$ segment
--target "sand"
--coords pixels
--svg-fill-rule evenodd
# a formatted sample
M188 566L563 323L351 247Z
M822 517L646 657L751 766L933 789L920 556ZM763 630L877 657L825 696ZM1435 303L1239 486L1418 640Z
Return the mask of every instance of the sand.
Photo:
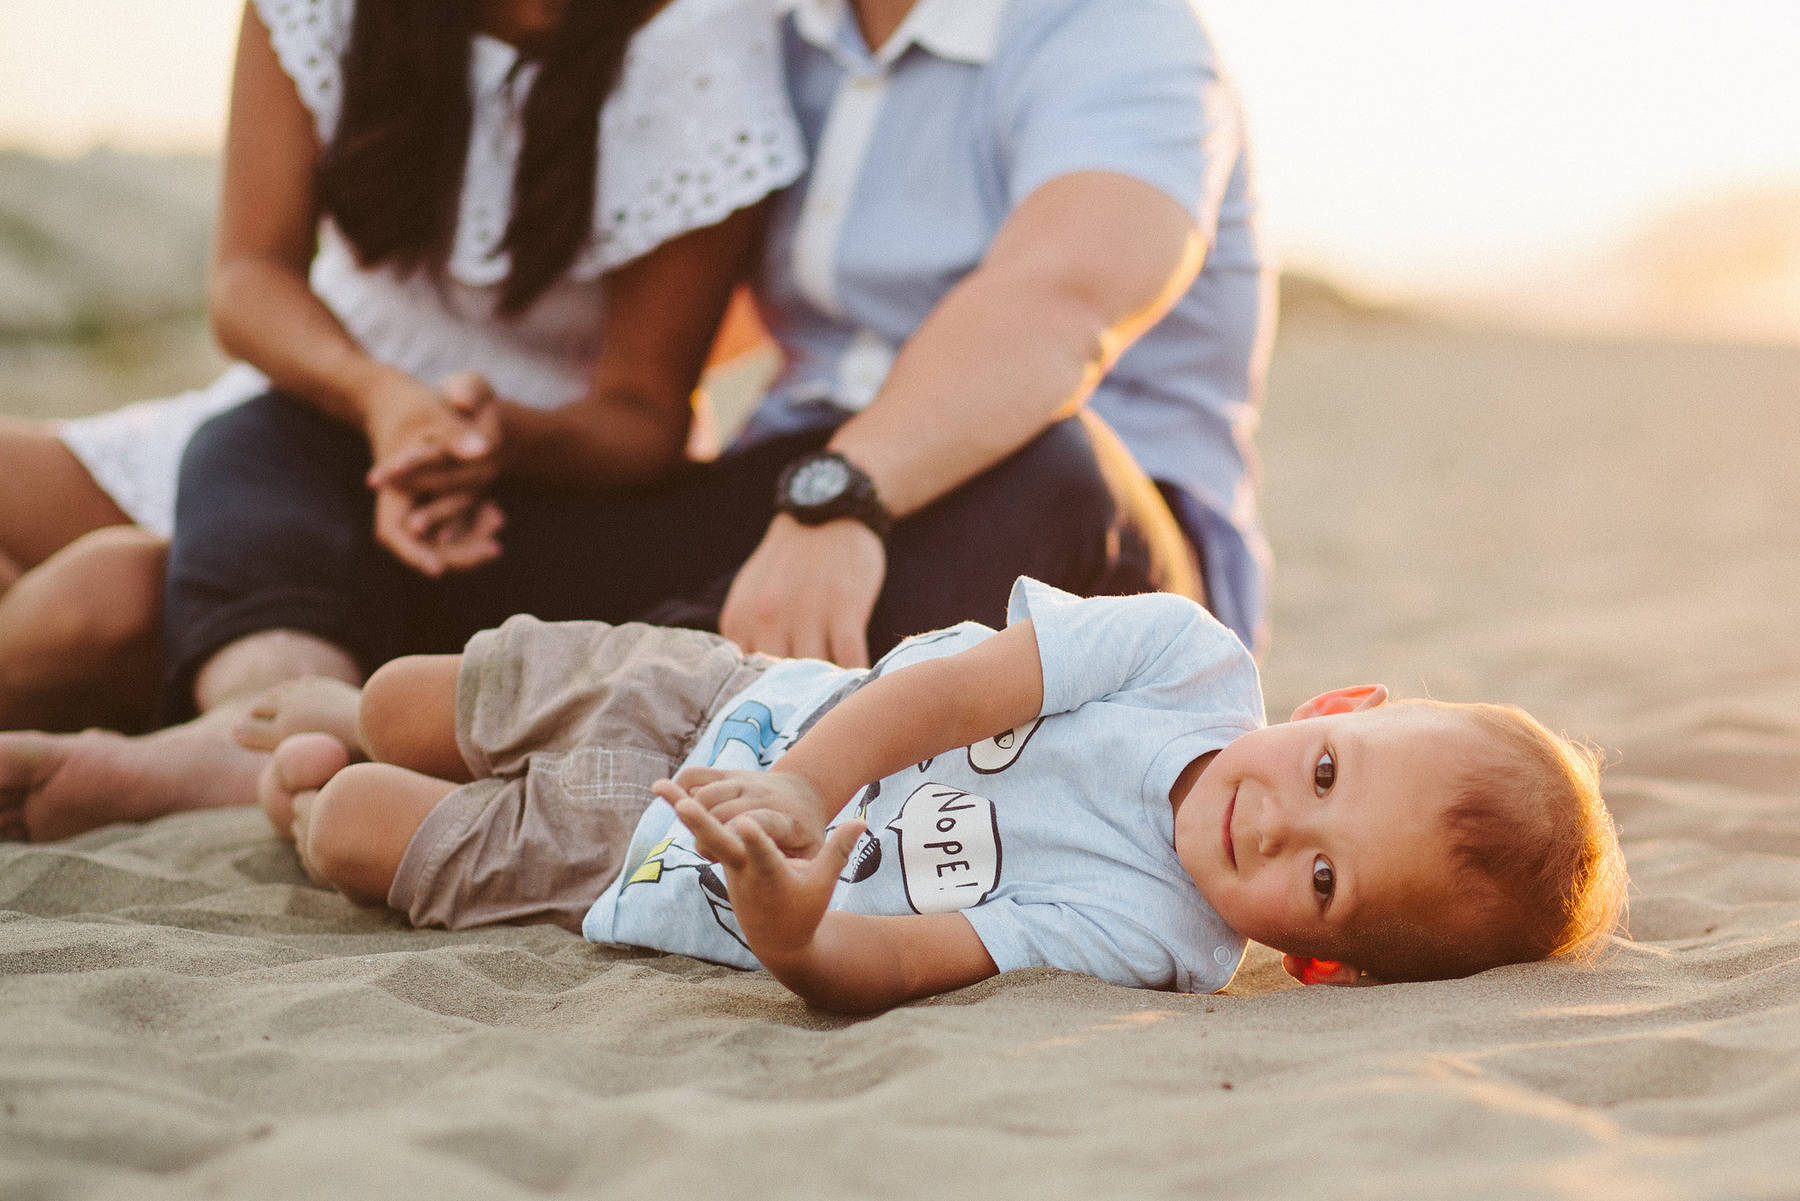
M1454 982L1347 990L1290 988L1270 953L1257 947L1225 996L1138 993L1055 971L1029 971L863 1021L811 1013L767 978L669 957L598 950L551 928L418 933L310 887L253 812L187 815L41 847L0 845L0 1197L913 1197L1770 1198L1800 1194L1800 623L1799 351L1564 341L1324 314L1289 323L1277 352L1264 439L1269 529L1279 557L1267 694L1276 715L1321 687L1375 678L1404 693L1514 701L1610 749L1609 791L1634 875L1632 931L1595 970L1531 964Z

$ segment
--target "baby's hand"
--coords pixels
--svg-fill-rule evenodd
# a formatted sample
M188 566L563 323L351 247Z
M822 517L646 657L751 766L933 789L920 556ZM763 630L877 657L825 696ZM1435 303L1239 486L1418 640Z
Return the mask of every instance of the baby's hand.
M672 781L659 781L653 789L680 812L682 800L691 800L723 827L740 817L750 816L786 856L807 860L818 854L825 840L825 823L830 816L813 785L802 776L790 772L729 770L691 767L682 769ZM711 858L720 858L701 848Z
M831 900L839 876L866 827L862 820L848 820L833 830L809 859L790 858L766 831L764 810L743 812L723 824L693 797L684 794L675 804L677 815L694 835L697 849L725 867L725 880L732 908L751 950L768 967L806 954Z

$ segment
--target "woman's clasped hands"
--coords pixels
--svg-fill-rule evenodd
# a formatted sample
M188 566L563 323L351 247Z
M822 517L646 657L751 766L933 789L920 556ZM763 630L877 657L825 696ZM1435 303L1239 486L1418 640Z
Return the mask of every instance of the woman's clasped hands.
M496 559L502 550L498 537L505 515L488 493L499 473L503 434L498 398L482 374L466 371L447 378L437 390L400 373L387 374L366 402L366 426L374 463L365 480L375 495L375 536L400 561L429 578L476 568Z

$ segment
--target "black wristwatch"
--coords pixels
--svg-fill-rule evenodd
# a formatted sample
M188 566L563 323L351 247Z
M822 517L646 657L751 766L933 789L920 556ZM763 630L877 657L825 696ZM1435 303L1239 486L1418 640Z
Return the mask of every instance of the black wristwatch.
M805 525L819 525L842 518L859 520L885 541L892 522L892 517L878 496L873 482L868 475L836 451L821 451L796 458L784 468L776 484L775 507Z

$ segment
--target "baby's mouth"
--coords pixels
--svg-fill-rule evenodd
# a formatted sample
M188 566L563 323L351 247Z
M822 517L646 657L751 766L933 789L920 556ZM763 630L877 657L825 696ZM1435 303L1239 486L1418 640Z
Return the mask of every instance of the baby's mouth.
M1232 833L1232 821L1234 814L1237 794L1235 788L1225 807L1222 824L1222 845L1229 864L1234 872L1237 868L1234 839Z

